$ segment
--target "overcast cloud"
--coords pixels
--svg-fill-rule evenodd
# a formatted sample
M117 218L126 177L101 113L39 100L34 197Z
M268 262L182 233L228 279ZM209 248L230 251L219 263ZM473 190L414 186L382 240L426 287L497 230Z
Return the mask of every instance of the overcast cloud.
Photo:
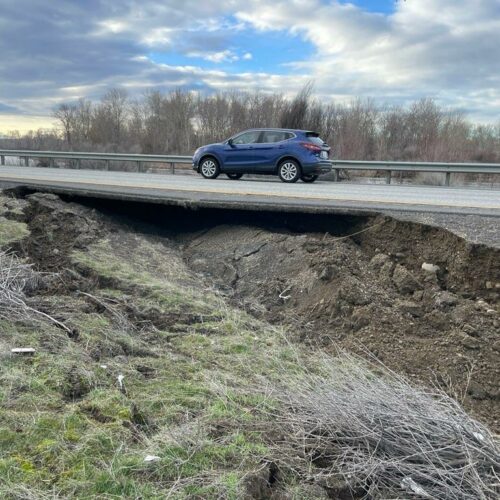
M427 95L454 109L461 109L476 121L495 122L500 118L500 2L496 0L412 0L396 3L392 11L383 13L368 11L359 5L335 1L305 0L235 0L224 2L213 0L194 1L77 0L73 1L0 0L0 129L2 114L13 113L48 115L55 104L83 97L97 99L110 87L125 87L134 96L150 89L170 90L177 87L206 91L231 89L294 92L309 80L314 80L316 93L323 99L349 100L354 96L373 97L380 103L405 103ZM277 42L276 54L270 55Z

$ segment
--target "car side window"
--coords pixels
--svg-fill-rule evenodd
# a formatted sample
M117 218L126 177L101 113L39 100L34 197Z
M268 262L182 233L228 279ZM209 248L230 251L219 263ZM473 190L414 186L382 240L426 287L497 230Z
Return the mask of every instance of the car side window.
M257 143L260 135L262 133L259 131L250 131L239 135L234 138L233 137L232 143L236 145L251 144Z
M277 131L264 131L263 136L261 142L264 143L275 143L283 141L289 139L293 137L293 134L289 132Z

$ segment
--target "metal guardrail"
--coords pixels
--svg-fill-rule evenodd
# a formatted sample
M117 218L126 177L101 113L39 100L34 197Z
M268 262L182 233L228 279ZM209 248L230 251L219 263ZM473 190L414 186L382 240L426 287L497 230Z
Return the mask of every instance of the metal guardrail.
M0 150L0 165L5 165L5 157L17 157L23 159L26 166L29 166L29 162L30 158L44 159L49 161L49 166L55 166L55 160L59 159L64 160L76 160L76 168L81 168L81 164L82 160L89 161L104 161L106 170L108 171L111 161L126 161L135 162L137 167L137 171L140 172L144 163L156 163L169 164L172 172L175 173L175 164L192 164L192 157L188 156L168 155L153 155L133 154L111 153L73 152L47 151L17 150Z
M480 163L454 163L432 162L408 162L386 161L365 161L343 160L333 160L333 167L336 173L337 180L339 176L339 170L343 169L348 170L377 170L386 172L386 183L390 184L393 171L414 172L433 172L445 174L445 185L449 186L452 173L494 174L500 174L500 164Z
M374 161L332 160L332 165L335 175L335 180L339 180L340 170L373 170L386 172L386 183L390 184L393 172L401 171L406 172L435 172L445 174L445 185L449 185L451 173L496 174L500 174L500 164L478 163L454 163L420 162ZM55 166L56 159L76 161L76 168L81 168L82 160L87 161L96 160L105 162L105 169L109 169L110 163L116 161L135 162L137 166L137 171L141 171L143 163L153 163L168 164L174 174L176 164L191 164L193 158L189 156L167 155L153 155L110 153L43 151L22 150L0 150L0 164L4 166L6 157L17 157L23 159L27 167L31 158L43 159L48 160L50 166Z

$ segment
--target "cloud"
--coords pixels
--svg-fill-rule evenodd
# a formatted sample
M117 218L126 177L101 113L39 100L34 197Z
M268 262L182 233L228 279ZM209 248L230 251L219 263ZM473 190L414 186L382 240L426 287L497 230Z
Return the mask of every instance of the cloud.
M368 12L347 2L316 0L234 0L223 2L213 0L166 0L159 2L152 0L87 0L39 2L35 0L4 0L0 17L0 87L2 91L1 111L6 106L33 115L47 114L58 103L83 97L98 99L109 87L120 86L137 95L151 88L166 90L181 86L190 89L210 91L216 89L257 89L292 93L309 80L315 80L315 90L321 98L347 100L355 96L372 96L381 102L402 103L424 96L434 97L443 104L464 110L477 120L494 121L500 114L500 3L496 0L409 0L397 3L394 12L387 14ZM276 32L281 37L298 36L315 49L312 56L281 67L279 73L257 71L261 55L251 50L252 35L261 39ZM163 64L150 57L151 52L197 57L196 64ZM239 34L246 34L247 46L238 45Z
M0 113L11 113L20 112L20 110L19 110L13 106L8 105L1 102L0 103Z
M316 89L326 96L368 95L402 102L424 96L433 97L444 104L461 107L484 119L498 119L500 112L500 3L496 0L410 0L398 3L393 14L385 15L365 11L351 4L345 4L334 1L327 4L314 0L307 2L293 0L260 5L258 17L251 6L240 10L236 15L238 19L263 32L273 30L297 33L315 45L317 53L313 59L296 63L295 68L309 73L316 82Z
M231 50L227 49L222 51L216 52L210 52L206 53L200 52L191 52L186 55L192 57L196 57L201 58L207 61L215 63L230 62L236 62L241 58Z

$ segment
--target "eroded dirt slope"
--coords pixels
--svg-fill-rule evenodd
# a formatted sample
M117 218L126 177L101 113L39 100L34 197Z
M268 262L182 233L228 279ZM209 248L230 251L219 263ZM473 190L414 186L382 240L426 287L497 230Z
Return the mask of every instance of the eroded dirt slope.
M297 450L282 454L287 440L272 415L261 411L271 402L259 392L263 379L277 386L291 373L312 369L315 349L303 349L308 344L333 352L339 346L379 357L390 367L424 382L436 382L461 399L473 413L497 431L498 397L498 250L472 245L442 230L386 218L338 220L335 236L323 233L294 233L274 222L272 229L252 214L261 227L246 224L214 225L218 219L198 217L199 231L177 230L162 217L147 226L138 218L125 220L117 215L66 202L53 195L35 194L16 199L0 200L0 243L46 274L28 301L69 328L65 330L52 323L0 319L0 450L0 491L7 497L20 497L29 490L31 497L161 497L168 491L182 498L352 498L354 494L343 480L335 486L311 479L311 469L299 474L292 464ZM10 356L10 347L33 346L37 354L30 358ZM440 267L436 272L422 271L423 261ZM321 479L323 464L312 463ZM290 354L290 340L301 357Z
M334 349L339 345L361 352L372 353L393 369L429 383L437 383L455 395L478 416L498 428L499 402L500 349L498 303L500 288L500 251L483 246L470 244L441 229L382 217L369 220L353 229L353 237L335 237L328 234L305 234L279 233L255 227L222 226L182 237L183 252L190 268L200 273L252 313L277 323L285 323L295 329L301 340ZM436 272L423 270L422 263L440 267Z

